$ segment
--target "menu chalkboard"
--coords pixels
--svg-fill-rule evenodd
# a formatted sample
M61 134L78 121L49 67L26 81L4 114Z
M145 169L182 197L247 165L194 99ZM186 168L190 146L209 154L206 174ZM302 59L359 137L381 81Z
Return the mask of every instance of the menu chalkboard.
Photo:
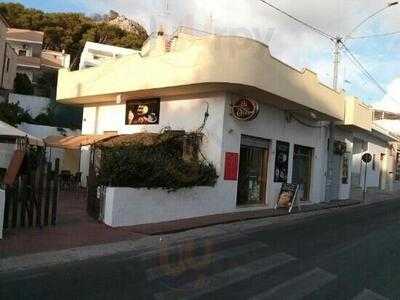
M295 203L298 190L299 186L295 184L293 184L283 183L275 208L275 209L280 208L285 208L289 209L289 212L291 212Z

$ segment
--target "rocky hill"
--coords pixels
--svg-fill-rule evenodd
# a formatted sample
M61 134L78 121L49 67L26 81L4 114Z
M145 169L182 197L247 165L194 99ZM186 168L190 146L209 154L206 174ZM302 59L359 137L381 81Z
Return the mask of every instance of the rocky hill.
M116 26L125 31L127 31L139 36L142 36L147 34L146 30L138 23L122 15L118 15L113 18L108 20L108 24Z

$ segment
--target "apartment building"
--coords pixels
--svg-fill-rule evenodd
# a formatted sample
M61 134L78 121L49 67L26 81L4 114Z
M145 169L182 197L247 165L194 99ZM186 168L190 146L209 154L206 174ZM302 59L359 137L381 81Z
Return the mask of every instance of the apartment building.
M13 90L16 73L17 65L17 56L14 50L11 46L7 41L7 33L9 26L6 20L0 15L0 97L1 97L0 101L4 101L7 97L8 93Z

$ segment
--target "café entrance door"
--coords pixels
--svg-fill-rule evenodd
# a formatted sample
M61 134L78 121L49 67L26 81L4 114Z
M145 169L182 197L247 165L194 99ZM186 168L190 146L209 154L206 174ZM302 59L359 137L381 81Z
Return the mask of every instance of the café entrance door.
M306 147L295 145L294 151L293 164L293 168L292 183L299 185L299 197L301 201L309 201L310 194L311 180L312 168L313 148Z
M269 150L269 141L262 139L245 136L243 135L240 153L239 175L237 195L237 206L256 205L260 205L265 204L267 179L267 169Z

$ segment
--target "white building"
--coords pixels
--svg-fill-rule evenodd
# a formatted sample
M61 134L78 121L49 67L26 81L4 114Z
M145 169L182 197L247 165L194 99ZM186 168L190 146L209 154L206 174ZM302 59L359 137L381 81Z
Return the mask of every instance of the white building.
M80 70L96 66L107 61L107 60L121 57L138 53L138 51L136 50L119 47L108 45L91 42L86 42L80 58L80 64L79 68Z
M254 40L236 37L204 36L194 36L182 31L170 39L161 32L145 44L141 52L117 59L109 60L93 68L72 72L62 71L59 75L58 100L64 103L83 105L84 109L82 133L86 135L119 134L131 134L141 132L160 132L164 127L176 130L195 131L201 126L207 111L209 116L205 124L202 151L216 167L219 177L215 187L200 187L169 193L162 190L133 189L121 187L108 188L105 204L105 223L112 226L121 226L165 221L216 214L274 207L283 182L294 183L300 186L299 200L305 205L324 201L350 198L354 141L360 134L371 146L384 145L375 151L385 153L392 137L374 131L372 111L359 101L333 90L319 82L315 73L308 70L299 71L272 57L267 46ZM132 109L137 105L145 105L155 110L148 116L152 122L134 126ZM328 150L334 154L332 168L328 170ZM83 173L87 172L88 157L82 155ZM260 110L249 119L243 118L252 110ZM337 128L332 132L330 124ZM330 138L336 139L330 145Z

